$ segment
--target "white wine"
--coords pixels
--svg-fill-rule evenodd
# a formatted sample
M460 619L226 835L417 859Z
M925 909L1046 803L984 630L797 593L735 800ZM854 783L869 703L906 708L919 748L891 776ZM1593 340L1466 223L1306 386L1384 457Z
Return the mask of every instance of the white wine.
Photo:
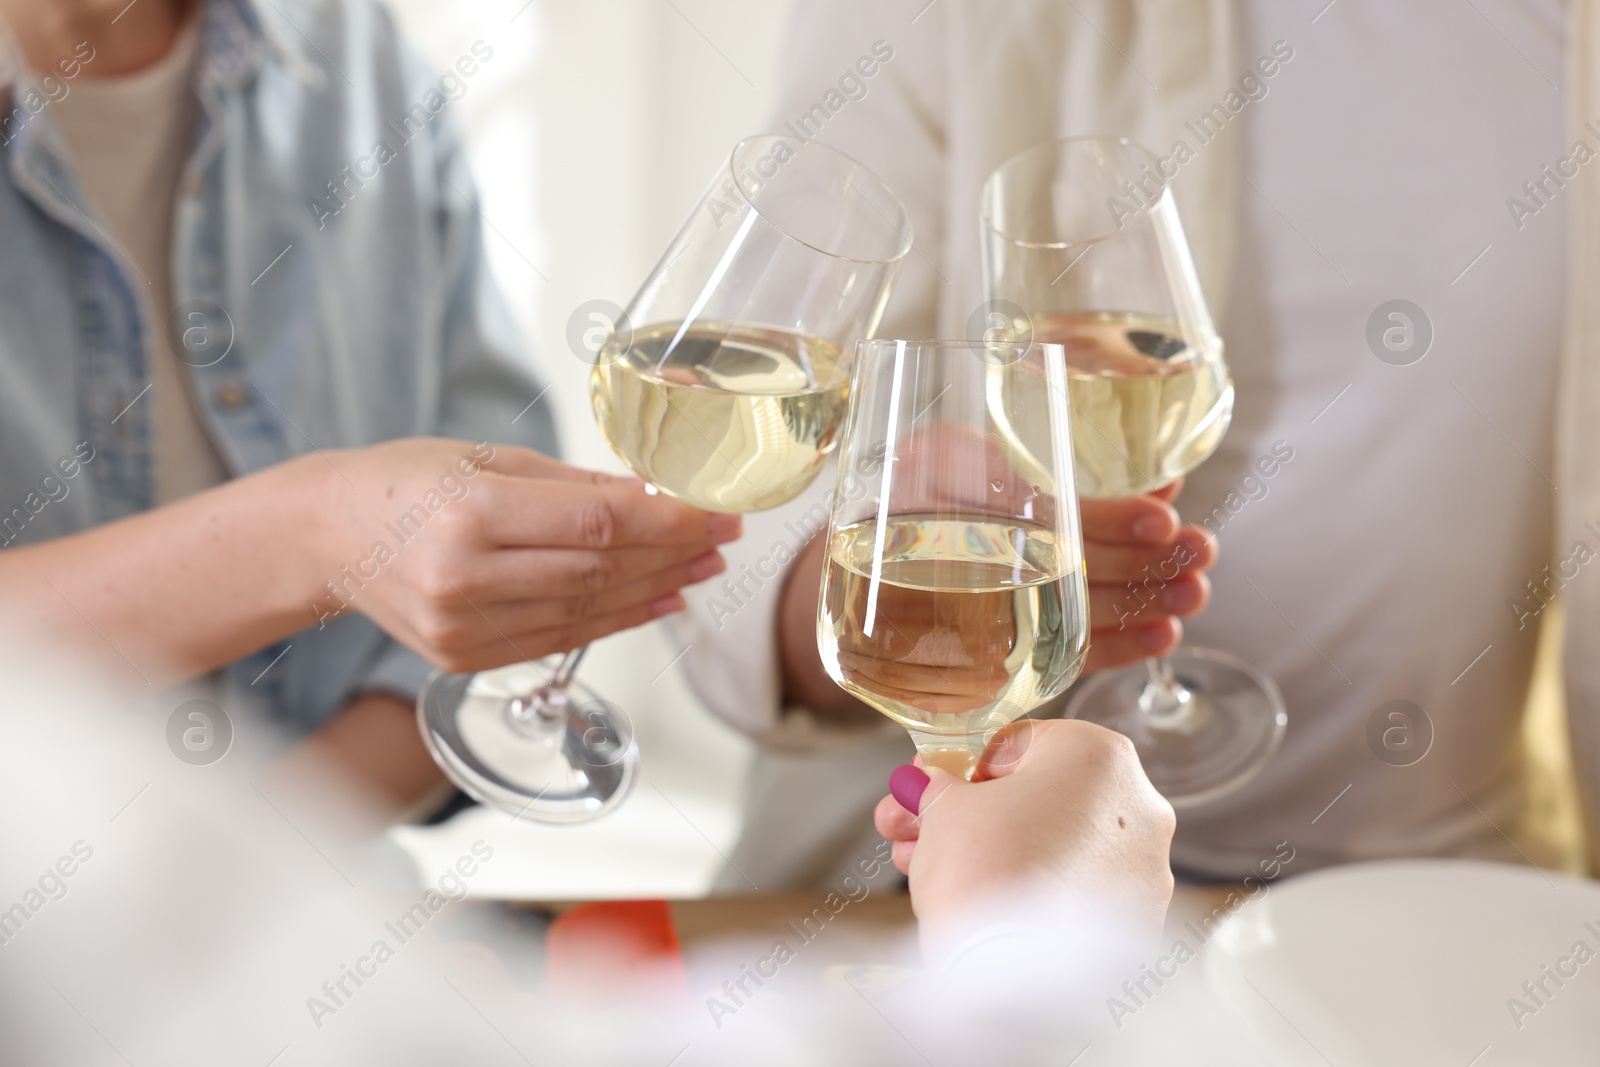
M625 353L604 349L591 375L591 401L602 433L630 470L668 494L707 510L747 513L773 507L793 499L815 479L835 441L847 406L848 380L836 344L795 333L748 325L663 323L635 330Z
M1150 492L1193 470L1213 452L1229 425L1234 393L1222 359L1221 344L1217 339L1204 350L1187 343L1177 325L1152 317L1119 313L1054 316L1033 321L1033 337L1038 341L1062 344L1066 349L1077 487L1081 497L1118 498Z
M1076 548L1052 529L984 515L912 514L889 517L883 530L874 518L834 531L829 545L818 615L819 649L827 673L844 689L909 729L926 761L968 776L988 733L1058 695L1080 672L1088 646L1086 587Z

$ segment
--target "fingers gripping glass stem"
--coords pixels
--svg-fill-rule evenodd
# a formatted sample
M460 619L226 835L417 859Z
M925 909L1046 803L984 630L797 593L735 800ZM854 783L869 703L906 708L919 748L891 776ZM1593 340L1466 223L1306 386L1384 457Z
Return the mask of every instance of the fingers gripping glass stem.
M524 697L516 697L508 706L508 717L527 735L535 737L548 737L551 731L560 727L572 702L570 688L578 667L590 647L586 645L565 653L555 671L543 686Z

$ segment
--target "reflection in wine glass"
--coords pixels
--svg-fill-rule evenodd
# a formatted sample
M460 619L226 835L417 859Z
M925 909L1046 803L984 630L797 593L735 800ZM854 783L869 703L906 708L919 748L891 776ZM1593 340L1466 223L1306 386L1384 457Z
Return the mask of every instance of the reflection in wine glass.
M1060 693L1080 672L1087 647L1088 621L1065 395L1066 365L1060 345L1006 345L1014 359L991 359L997 346L965 342L872 341L859 344L847 424L840 452L841 471L853 468L857 456L883 454L880 474L864 495L834 497L818 616L818 648L828 674L847 691L907 727L925 763L969 777L993 732ZM1041 376L1058 389L1006 388L1001 415L1009 425L1001 434L984 385L994 376Z

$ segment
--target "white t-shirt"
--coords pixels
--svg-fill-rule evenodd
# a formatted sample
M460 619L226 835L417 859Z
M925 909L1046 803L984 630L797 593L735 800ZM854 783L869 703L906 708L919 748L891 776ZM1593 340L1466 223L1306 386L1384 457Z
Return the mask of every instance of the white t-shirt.
M1212 606L1187 626L1187 641L1233 652L1277 679L1291 719L1283 749L1264 773L1232 797L1181 814L1173 862L1194 874L1239 875L1285 839L1298 849L1297 867L1406 854L1467 854L1516 860L1538 846L1515 835L1526 771L1518 741L1537 627L1519 630L1509 602L1542 576L1551 528L1553 427L1564 270L1565 210L1558 190L1519 229L1506 203L1563 156L1563 5L1557 0L1481 0L1473 5L1342 0L1322 11L1262 0L1240 0L1237 64L1242 75L1281 40L1294 51L1239 116L1241 195L1231 299L1216 307L1238 396L1232 426L1217 454L1190 476L1180 507L1196 522L1237 491L1251 499L1223 524ZM1058 136L1127 131L1138 109L1079 115L1087 78L1132 96L1152 91L1144 73L1077 22L1083 12L948 5L892 5L870 16L839 4L806 9L796 43L801 58L776 115L802 115L879 36L895 50L865 89L830 118L821 137L875 169L909 203L918 231L883 330L906 337L958 331L982 298L974 255L978 188L996 163L951 148L950 128L1027 127L1015 113L972 115L975 82L1003 86L985 97L1055 118ZM777 721L778 668L768 653L780 580L756 586L743 571L792 535L793 513L749 517L745 539L727 549L738 592L713 587L691 601L689 670L719 713L758 733ZM820 757L753 815L746 842L783 841L810 797L860 792L860 826L884 783L833 772ZM1419 704L1433 724L1432 750L1412 767L1384 763L1367 743L1368 721L1391 699ZM1382 361L1367 344L1369 318L1392 299L1417 303L1432 324L1431 350L1411 366ZM1271 480L1240 487L1249 465L1282 440L1294 453ZM711 598L736 607L732 623Z
M1563 4L1558 0L1404 4L1343 0L1311 25L1298 6L1251 0L1242 4L1242 62L1289 40L1296 54L1244 112L1240 230L1232 299L1221 321L1237 397L1233 423L1216 454L1190 476L1179 507L1194 522L1235 493L1245 502L1218 530L1221 552L1208 611L1186 624L1187 642L1230 650L1268 673L1282 689L1292 718L1283 750L1256 781L1220 802L1183 814L1173 859L1179 867L1220 870L1219 857L1245 858L1269 838L1302 844L1305 860L1444 851L1519 859L1500 829L1514 835L1524 769L1518 740L1537 634L1507 607L1547 563L1551 525L1556 376L1563 304L1565 208L1559 197L1518 230L1505 201L1563 154ZM1433 749L1412 766L1387 765L1368 746L1367 721L1392 699L1418 704L1433 724ZM1432 347L1417 363L1391 366L1367 345L1368 319L1388 300L1413 301L1432 323ZM1239 486L1251 463L1283 440L1295 454L1274 478Z
M169 503L223 482L229 477L192 398L186 366L175 352L169 319L172 306L170 248L177 191L195 123L197 102L191 89L199 57L199 19L191 19L168 54L155 65L129 75L95 79L89 71L71 83L70 93L50 107L50 114L68 142L78 180L102 227L134 267L129 279L139 293L148 329L146 351L150 392L139 402L152 404L157 502Z

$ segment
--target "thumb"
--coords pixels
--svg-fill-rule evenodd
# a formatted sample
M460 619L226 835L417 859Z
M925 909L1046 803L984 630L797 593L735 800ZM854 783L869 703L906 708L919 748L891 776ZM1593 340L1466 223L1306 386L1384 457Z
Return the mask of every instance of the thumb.
M991 739L982 756L974 778L979 782L1007 776L1018 770L1032 747L1041 724L1029 718L1023 718L1006 725Z
M958 777L942 770L916 765L901 765L890 774L890 792L901 807L915 816L925 813L947 789L970 784Z
M928 781L926 787L922 793L916 813L919 817L924 816L951 791L959 792L966 788L970 788L971 783L957 776L938 768L924 768Z

